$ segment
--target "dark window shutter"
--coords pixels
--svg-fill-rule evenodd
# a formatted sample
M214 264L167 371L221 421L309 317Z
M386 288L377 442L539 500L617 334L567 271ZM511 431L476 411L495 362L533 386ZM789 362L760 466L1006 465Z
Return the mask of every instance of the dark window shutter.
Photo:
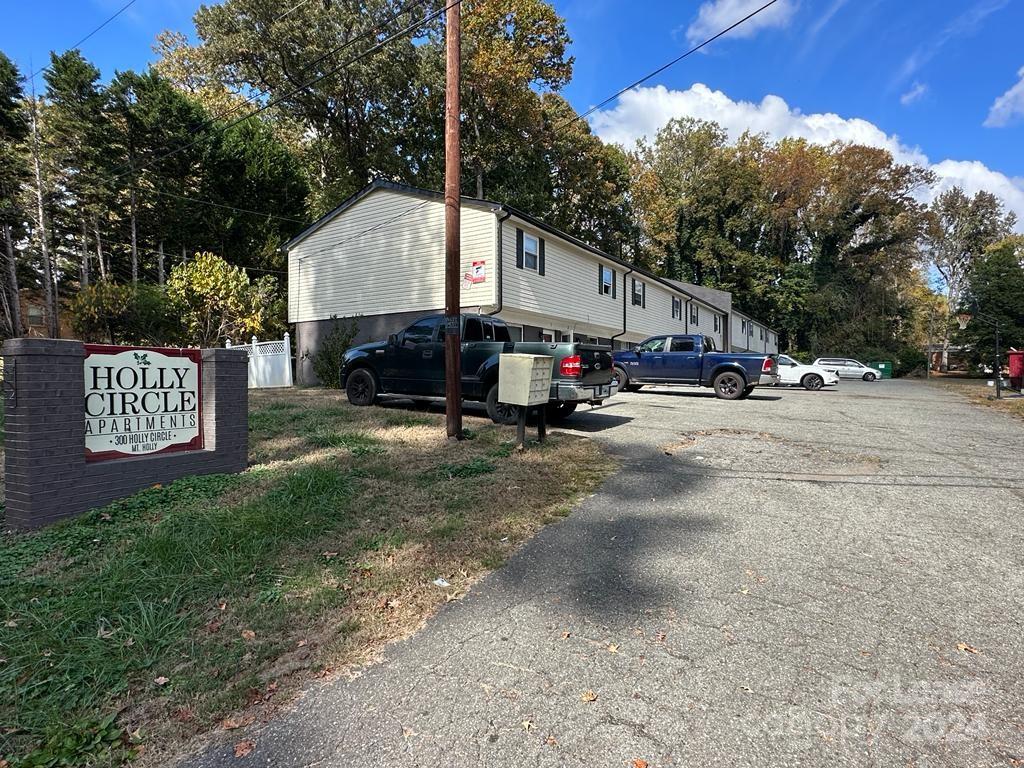
M604 267L600 264L598 264L598 272L599 280L598 284L599 288L599 294L603 296L603 273Z
M522 269L524 265L524 244L523 231L520 229L516 229L516 267Z
M538 269L539 275L543 276L545 273L545 243L544 239L539 239Z
M646 308L646 284L642 284L641 289L642 287L641 296L641 304L642 308Z
M611 269L612 287L612 291L611 295L613 299L616 298L616 294L617 276L615 271ZM624 287L625 290L625 284Z

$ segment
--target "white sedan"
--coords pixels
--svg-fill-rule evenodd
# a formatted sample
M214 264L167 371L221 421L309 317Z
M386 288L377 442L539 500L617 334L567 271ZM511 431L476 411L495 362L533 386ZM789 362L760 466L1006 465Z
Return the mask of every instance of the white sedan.
M839 377L835 372L817 365L808 365L800 363L786 355L780 355L778 359L778 372L780 379L780 385L799 385L810 391L820 390L824 386L838 385Z
M871 367L852 359L842 358L819 358L814 361L814 365L822 367L835 372L841 377L862 379L869 382L883 378L880 370Z

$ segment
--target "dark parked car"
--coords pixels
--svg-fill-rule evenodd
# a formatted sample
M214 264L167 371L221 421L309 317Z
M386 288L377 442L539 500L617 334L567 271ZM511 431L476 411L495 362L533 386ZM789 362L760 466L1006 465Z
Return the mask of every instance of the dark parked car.
M654 336L639 344L634 350L613 352L616 382L619 388L626 391L638 390L645 384L672 385L689 385L713 388L719 398L730 400L742 399L748 396L756 386L778 384L777 356L754 353L730 353L716 351L713 339L698 335L673 335Z
M498 366L501 353L512 352L553 357L553 371L547 415L553 421L570 416L580 403L599 404L612 394L612 358L608 347L570 342L513 342L504 321L489 316L466 314L461 317L462 392L465 399L485 402L488 415L498 423L513 423L517 418L518 408L498 401ZM414 399L445 396L445 327L443 315L436 314L421 318L386 341L371 342L351 348L344 354L340 381L351 403L360 406L373 404L380 394L407 395Z

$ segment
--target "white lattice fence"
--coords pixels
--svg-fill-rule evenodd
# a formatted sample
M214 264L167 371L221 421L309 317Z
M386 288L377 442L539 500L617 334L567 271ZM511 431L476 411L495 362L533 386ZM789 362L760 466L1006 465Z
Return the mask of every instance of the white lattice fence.
M293 374L289 333L285 333L282 340L261 342L254 336L248 345L232 345L230 341L226 342L227 347L245 350L248 354L248 388L288 387L293 385Z

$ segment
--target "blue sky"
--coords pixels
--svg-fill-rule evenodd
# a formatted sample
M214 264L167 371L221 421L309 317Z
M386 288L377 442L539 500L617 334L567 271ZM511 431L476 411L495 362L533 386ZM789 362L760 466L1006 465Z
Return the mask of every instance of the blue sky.
M717 120L735 134L747 127L775 136L802 135L817 141L852 140L885 146L902 159L930 165L941 177L941 185L963 184L969 191L989 187L1024 217L1024 54L1020 33L1024 27L1024 0L928 0L778 0L777 4L741 28L593 116L592 125L603 138L628 143L655 130L670 117L687 114ZM587 108L760 5L763 0L640 0L555 0L574 40L575 78L565 93L579 111ZM8 5L0 35L0 47L27 71L30 58L37 69L45 63L49 49L69 46L123 5L126 0L38 0ZM151 47L155 34L166 27L189 32L197 0L136 0L134 6L83 45L83 52L109 76L115 68L140 68L153 58Z

